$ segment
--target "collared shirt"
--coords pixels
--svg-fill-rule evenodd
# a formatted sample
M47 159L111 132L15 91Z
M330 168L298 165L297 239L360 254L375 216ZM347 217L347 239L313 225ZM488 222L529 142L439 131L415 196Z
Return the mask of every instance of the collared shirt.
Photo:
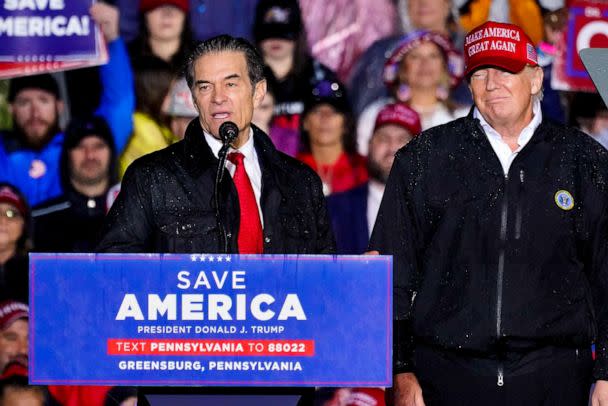
M368 184L367 209L368 237L370 237L376 220L385 187L385 185L375 180L371 179Z
M507 175L511 164L517 155L530 140L542 120L542 114L539 100L535 100L533 107L533 117L529 124L522 130L517 140L518 148L513 152L508 144L504 141L502 137L483 117L476 106L474 109L474 118L479 119L481 125L494 151L499 159L503 169L504 174Z
M250 129L249 138L239 149L233 149L231 146L227 153L236 152L241 152L244 156L244 164L245 170L250 180L256 200L262 226L264 225L264 221L262 213L260 200L261 198L262 175L257 153L254 146L253 131L254 130ZM222 142L205 131L204 134L207 142L216 158L217 158L220 150L222 146ZM227 159L225 165L226 168L232 177L233 177L237 167Z

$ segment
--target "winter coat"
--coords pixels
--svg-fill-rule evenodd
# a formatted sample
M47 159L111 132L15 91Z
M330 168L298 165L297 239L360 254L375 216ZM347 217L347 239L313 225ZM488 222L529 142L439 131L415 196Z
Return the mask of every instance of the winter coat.
M221 248L214 206L214 184L218 162L205 140L199 120L192 120L186 132L185 139L164 149L138 159L128 169L123 180L121 192L110 211L97 249L102 252L219 253ZM253 126L254 143L262 172L262 190L261 201L264 229L264 253L327 254L336 251L319 178L309 167L277 151L266 134ZM238 253L237 240L239 225L239 209L237 191L227 171L220 186L221 218L226 230L229 252Z
M9 259L5 264L0 265L0 301L9 300L13 300L24 303L29 303L29 260L27 255L21 255L17 254Z
M71 187L62 196L50 200L35 208L32 212L34 227L34 246L36 252L93 252L99 237L98 233L101 229L106 213L106 194L92 198L87 197Z
M594 375L596 379L608 379L608 243L608 153L597 143L580 131L543 120L531 139L514 159L507 177L480 124L471 115L424 132L397 153L370 242L370 248L394 257L395 373L412 371L411 353L415 345L421 344L480 356L513 353L548 346L588 348L595 340L597 353Z

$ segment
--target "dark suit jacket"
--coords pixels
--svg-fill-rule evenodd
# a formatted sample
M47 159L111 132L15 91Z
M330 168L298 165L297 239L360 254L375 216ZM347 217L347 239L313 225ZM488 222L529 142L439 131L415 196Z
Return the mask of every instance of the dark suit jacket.
M198 119L194 119L188 127L184 140L136 160L128 169L123 180L121 191L107 218L98 248L99 252L221 253L213 192L218 161L207 144ZM262 184L261 203L264 222L264 253L287 254L330 254L335 252L335 244L328 217L320 179L308 166L276 150L266 134L254 127L253 137L262 172ZM237 240L239 225L239 206L237 192L230 175L226 172L220 187L221 215L228 237L228 252L238 253Z
M363 253L367 250L369 230L368 231L367 213L368 183L344 192L333 194L327 197L327 203L333 230L336 240L338 254L354 254L358 255Z

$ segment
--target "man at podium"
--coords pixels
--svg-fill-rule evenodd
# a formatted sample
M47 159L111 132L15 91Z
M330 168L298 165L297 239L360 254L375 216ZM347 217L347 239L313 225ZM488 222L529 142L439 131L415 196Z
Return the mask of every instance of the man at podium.
M260 104L266 92L266 81L263 75L263 61L253 46L243 39L223 35L199 43L187 62L186 77L199 116L189 123L184 140L136 160L128 169L124 177L120 194L109 212L97 252L143 253L330 254L335 252L335 244L328 217L320 179L309 167L276 150L268 136L251 123L253 109ZM218 177L218 164L225 152L225 176ZM220 128L225 122L232 122L236 127L231 134L225 127Z

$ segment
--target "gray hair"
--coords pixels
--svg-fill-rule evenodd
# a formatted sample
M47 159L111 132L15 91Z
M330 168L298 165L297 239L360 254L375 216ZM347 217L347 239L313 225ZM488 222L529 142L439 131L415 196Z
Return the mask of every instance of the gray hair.
M189 88L192 89L194 84L194 66L197 60L201 57L208 54L224 52L242 52L246 59L249 78L253 87L264 78L264 63L262 57L253 45L243 38L236 38L229 35L220 35L201 42L193 50L187 60L184 70L184 74Z
M538 99L538 102L542 102L542 101L544 97L544 89L542 86L538 93L532 95L532 98L533 102L537 101Z
M532 94L532 101L535 102L537 101L541 103L544 97L544 89L543 84L541 81L541 86L538 92L534 94ZM542 67L538 66L532 66L528 65L524 68L530 73L535 70L538 69L542 70Z

